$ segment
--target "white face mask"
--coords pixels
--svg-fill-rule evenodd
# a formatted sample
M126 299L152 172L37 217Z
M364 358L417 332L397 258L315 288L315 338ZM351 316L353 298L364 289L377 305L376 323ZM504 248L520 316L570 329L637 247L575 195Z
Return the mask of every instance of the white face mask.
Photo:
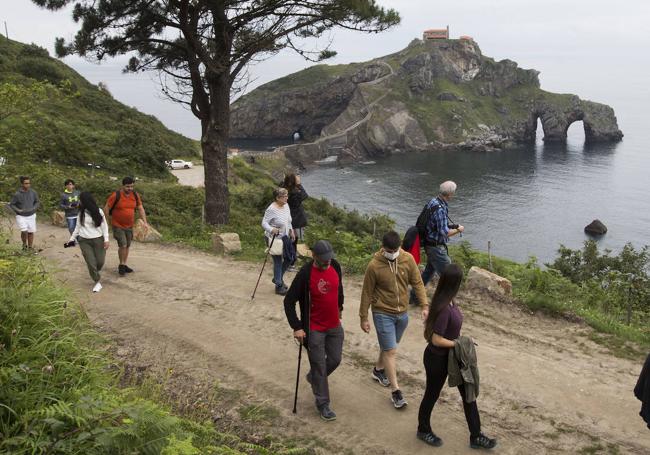
M389 253L385 251L383 252L383 256L390 261L392 261L396 260L399 255L399 250L396 251L392 253Z

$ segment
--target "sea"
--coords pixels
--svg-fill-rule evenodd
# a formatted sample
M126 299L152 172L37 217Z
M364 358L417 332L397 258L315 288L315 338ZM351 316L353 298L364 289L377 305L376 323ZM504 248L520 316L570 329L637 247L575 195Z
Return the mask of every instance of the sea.
M493 255L524 262L534 256L541 264L553 261L561 244L578 250L589 237L583 228L596 218L609 228L605 235L596 239L601 249L609 249L616 253L628 242L638 249L650 243L650 155L647 144L649 134L642 121L619 122L619 126L625 133L624 141L613 144L585 144L583 122L576 122L569 127L567 144L543 143L540 124L536 143L501 151L483 153L458 151L396 154L387 158L340 168L334 164L324 164L307 170L302 177L307 193L313 197L324 197L338 205L368 214L386 214L395 220L398 229L403 232L414 224L424 204L438 193L439 184L445 180L454 180L459 187L450 204L449 212L451 220L466 227L462 238L453 237L452 242L467 241L477 250L487 251L489 247Z

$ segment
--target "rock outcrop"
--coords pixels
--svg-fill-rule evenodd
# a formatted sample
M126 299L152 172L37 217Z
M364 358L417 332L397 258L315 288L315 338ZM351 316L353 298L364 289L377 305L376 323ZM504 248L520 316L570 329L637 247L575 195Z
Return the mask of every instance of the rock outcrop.
M157 242L162 240L162 235L154 228L150 224L145 224L143 220L139 219L135 222L133 229L133 236L134 240L141 242Z
M473 265L469 270L466 283L466 288L485 291L502 295L512 295L512 285L509 280L482 268Z
M291 138L295 132L299 132L303 138L310 140L318 137L323 129L335 120L347 107L354 94L358 84L374 80L388 73L388 69L379 64L351 65L340 73L329 74L328 65L319 65L287 77L289 86L284 88L277 87L275 81L261 87L234 103L231 112L231 137L236 138Z
M599 219L594 220L588 225L584 228L584 232L590 235L596 236L600 236L606 234L608 229Z
M578 96L555 94L541 90L537 71L522 69L512 60L495 61L483 55L475 41L462 40L414 41L402 51L367 63L335 66L319 65L264 85L234 102L231 113L231 135L236 138L289 138L297 130L308 141L284 147L279 150L295 163L303 164L334 156L350 161L366 160L398 151L417 151L455 148L487 152L521 142L535 141L538 119L543 127L545 141L566 141L568 127L575 121L583 121L586 142L618 141L622 138L613 109L603 104L582 100Z
M51 221L54 226L63 227L67 227L67 223L66 221L65 214L63 211L55 210L51 212Z
M213 248L216 253L222 255L230 254L242 251L241 250L241 244L239 236L237 233L215 233L213 236Z

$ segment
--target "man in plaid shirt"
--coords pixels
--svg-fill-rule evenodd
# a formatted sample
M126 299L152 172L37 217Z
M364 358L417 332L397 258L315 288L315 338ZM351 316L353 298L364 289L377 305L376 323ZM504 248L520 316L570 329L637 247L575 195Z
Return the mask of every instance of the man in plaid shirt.
M448 253L447 245L449 238L464 231L464 225L449 224L448 213L448 202L452 199L455 194L457 187L456 183L452 181L445 181L440 186L439 195L431 200L428 204L428 209L433 209L426 228L426 240L424 246L427 257L427 262L424 270L422 273L422 279L425 287L436 272L440 276L446 265L451 263ZM411 303L415 304L416 300L414 295L411 291Z

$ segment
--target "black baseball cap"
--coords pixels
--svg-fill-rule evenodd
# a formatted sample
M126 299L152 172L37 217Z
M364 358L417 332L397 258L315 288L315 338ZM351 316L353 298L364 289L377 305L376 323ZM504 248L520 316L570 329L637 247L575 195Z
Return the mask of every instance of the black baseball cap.
M331 244L326 240L318 240L314 245L312 249L313 254L323 261L328 261L335 257L334 251Z

